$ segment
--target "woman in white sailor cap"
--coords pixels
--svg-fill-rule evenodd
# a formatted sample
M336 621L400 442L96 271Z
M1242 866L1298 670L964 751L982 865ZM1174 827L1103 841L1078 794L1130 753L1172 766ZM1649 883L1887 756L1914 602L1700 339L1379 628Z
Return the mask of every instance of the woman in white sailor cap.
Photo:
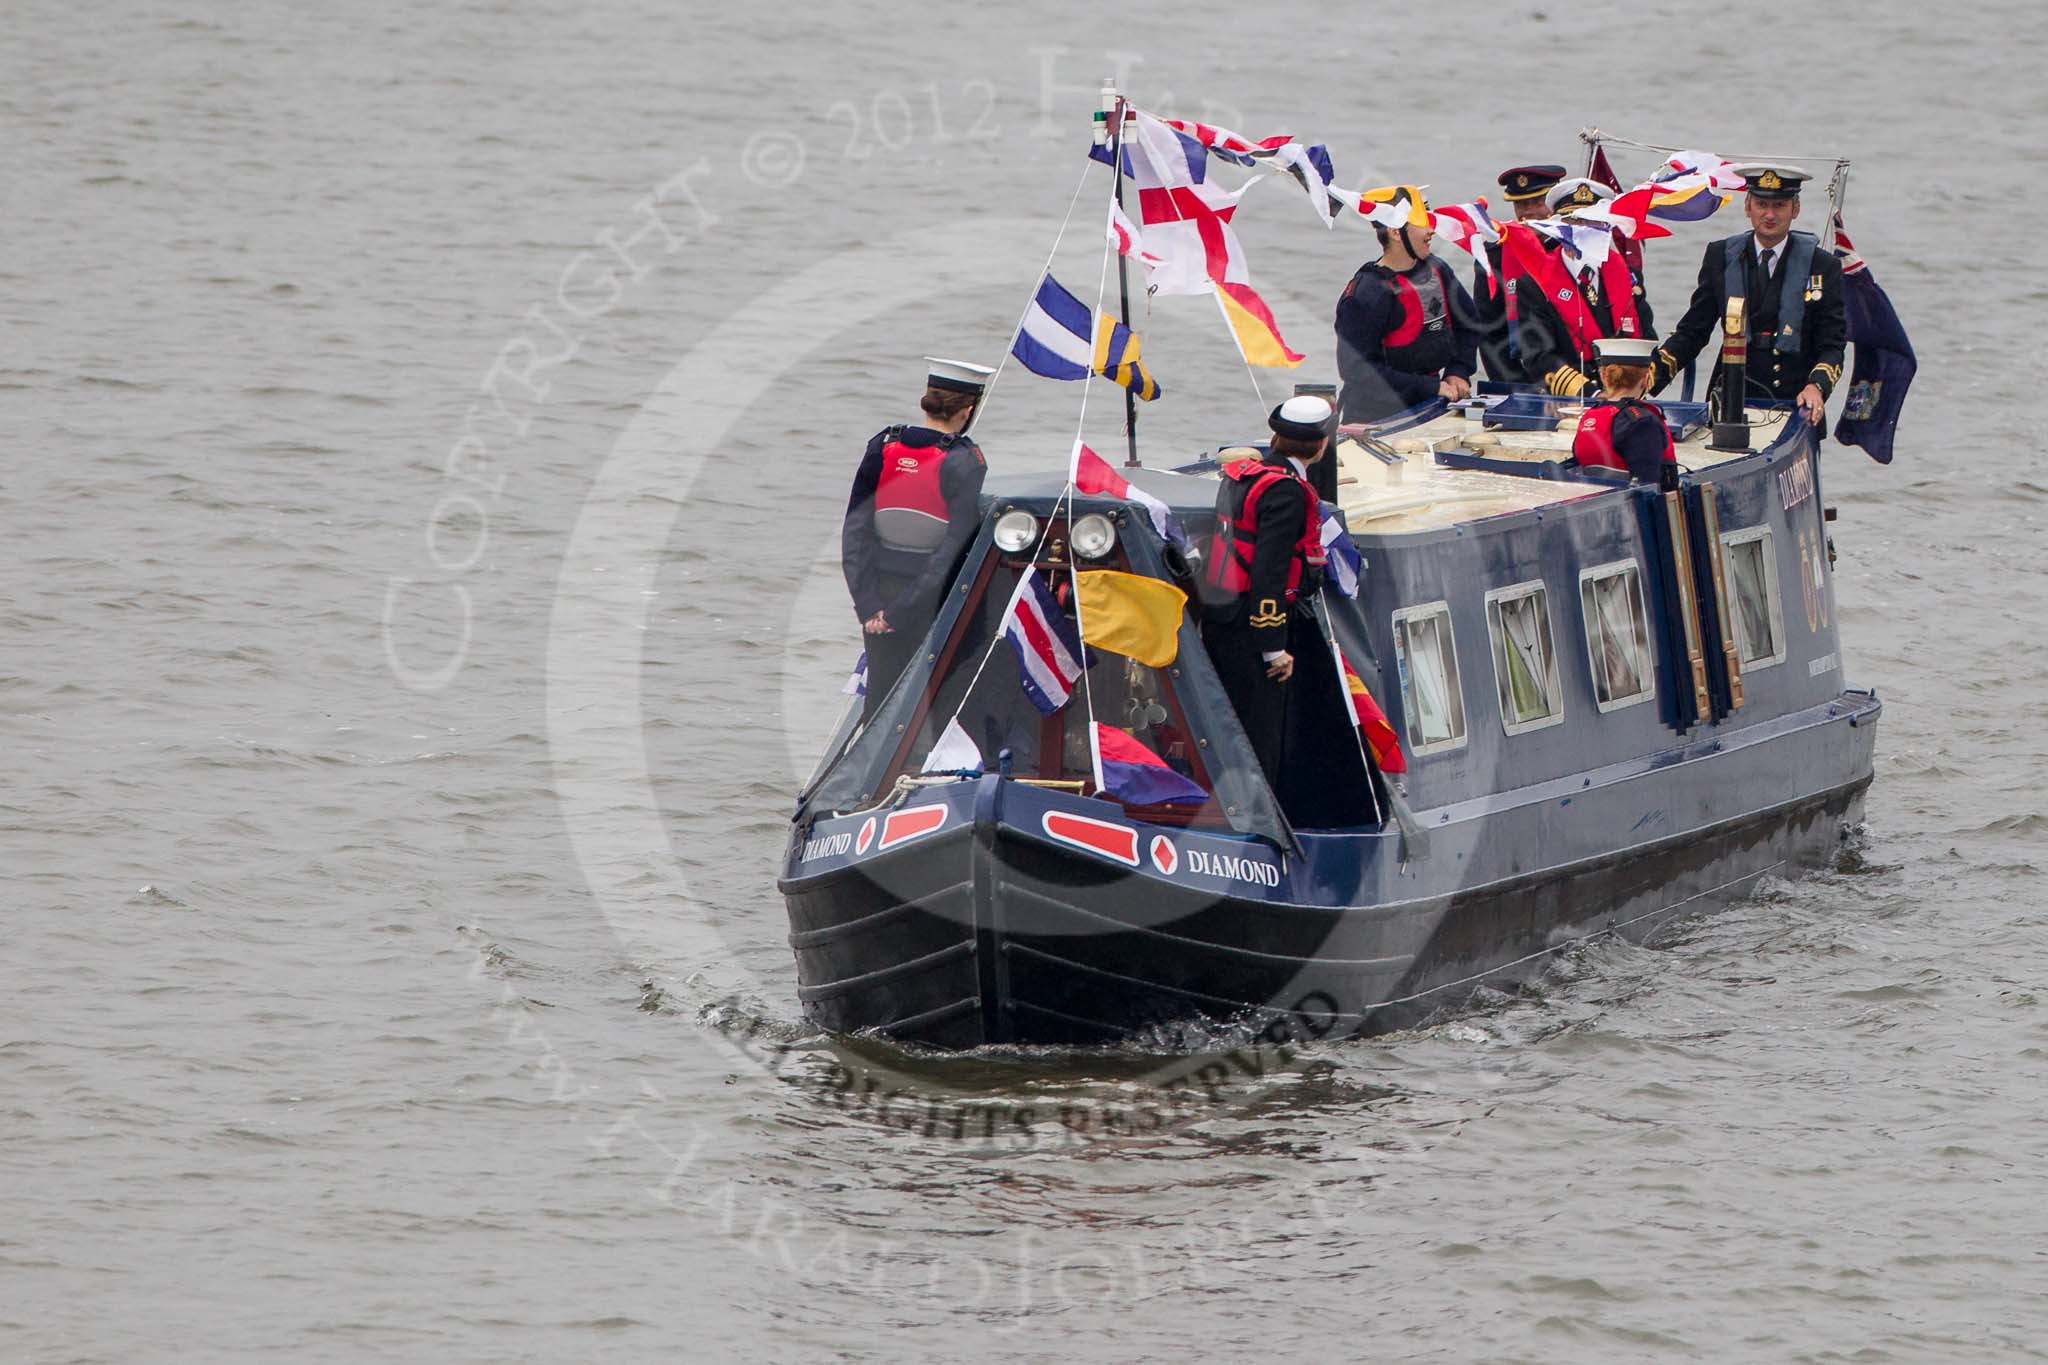
M979 525L978 499L987 469L982 451L965 434L993 370L966 362L928 357L929 369L920 422L889 426L870 439L856 472L842 527L842 569L867 642L866 715L871 717L921 644L949 580Z
M1204 562L1205 644L1270 784L1281 794L1290 689L1299 658L1303 666L1327 659L1327 648L1309 648L1320 637L1307 613L1309 601L1320 585L1324 561L1319 500L1309 481L1309 469L1327 453L1333 408L1324 397L1300 394L1276 407L1268 417L1273 436L1264 457L1246 456L1224 464L1217 504L1218 523Z
M1644 397L1650 387L1655 343L1646 339L1604 338L1594 344L1602 392L1581 417L1574 439L1573 454L1578 465L1623 470L1638 480L1655 483L1668 490L1677 486L1675 448L1661 408Z

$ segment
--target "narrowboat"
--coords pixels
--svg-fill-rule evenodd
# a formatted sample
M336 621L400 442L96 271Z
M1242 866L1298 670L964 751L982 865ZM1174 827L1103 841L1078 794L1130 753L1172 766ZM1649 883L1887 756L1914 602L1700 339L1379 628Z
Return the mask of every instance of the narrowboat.
M1608 932L1642 941L1672 921L1833 858L1872 778L1878 697L1845 684L1816 432L1793 413L1752 406L1748 449L1717 449L1699 405L1667 404L1682 472L1672 492L1579 467L1568 457L1577 410L1564 400L1523 392L1428 408L1340 433L1334 447L1340 520L1366 561L1352 596L1325 588L1318 611L1335 663L1297 690L1283 791L1267 783L1209 660L1192 601L1162 666L1092 648L1072 702L1046 716L1028 698L1002 629L1021 577L1107 568L1188 588L1200 571L1147 509L1164 505L1200 548L1213 524L1219 466L1241 450L1219 447L1173 469L1127 468L1128 495L1088 494L1055 480L990 481L973 539L920 654L862 725L854 703L799 799L781 875L803 1011L821 1029L952 1049L992 1044L1095 1045L1192 1027L1328 1037L1387 1031L1533 977L1564 946ZM1104 790L1091 721L1135 741L1203 794L1200 800L1135 805ZM1375 700L1399 743L1385 763L1361 737L1340 666ZM931 759L950 726L970 738L986 770Z

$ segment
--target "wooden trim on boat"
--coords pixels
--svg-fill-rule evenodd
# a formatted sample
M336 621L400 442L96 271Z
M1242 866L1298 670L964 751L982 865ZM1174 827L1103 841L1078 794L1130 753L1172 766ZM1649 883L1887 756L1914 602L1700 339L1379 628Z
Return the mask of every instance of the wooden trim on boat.
M1698 723L1706 723L1712 716L1698 602L1695 587L1691 549L1681 492L1671 491L1663 495L1671 541L1687 659L1691 672Z
M1716 617L1720 624L1720 633L1731 713L1744 705L1742 670L1734 609L1728 592L1725 568L1725 549L1720 535L1715 487L1712 482L1701 482L1699 486L1706 543L1709 548L1711 577L1715 599Z

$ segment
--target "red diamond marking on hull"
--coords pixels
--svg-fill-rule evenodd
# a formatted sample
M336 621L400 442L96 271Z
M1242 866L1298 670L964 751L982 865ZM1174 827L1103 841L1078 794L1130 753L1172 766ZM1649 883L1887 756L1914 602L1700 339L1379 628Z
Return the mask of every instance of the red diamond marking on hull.
M1164 835L1155 836L1150 846L1150 857L1156 868L1163 874L1170 875L1174 872L1178 861L1177 854L1171 841Z
M856 854L866 854L873 840L875 831L875 820L871 815L863 824L858 834L856 842Z
M887 849L935 831L945 823L948 808L943 805L931 805L891 813L884 820L879 845L881 849Z
M1057 840L1075 846L1134 868L1139 866L1137 831L1129 826L1061 812L1048 812L1042 818L1042 826L1046 834Z

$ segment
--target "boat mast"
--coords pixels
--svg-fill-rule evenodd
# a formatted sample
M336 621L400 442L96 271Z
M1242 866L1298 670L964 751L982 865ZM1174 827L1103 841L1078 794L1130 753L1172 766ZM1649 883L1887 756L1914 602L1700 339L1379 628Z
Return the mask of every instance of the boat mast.
M1126 101L1116 89L1114 78L1105 78L1102 89L1103 108L1110 121L1110 149L1114 178L1114 197L1119 210L1123 205L1124 162L1122 145L1126 119ZM1127 442L1127 467L1140 467L1135 440L1136 394L1131 388L1125 387L1125 422ZM1131 323L1127 257L1119 249L1117 256L1119 278L1120 322L1129 331Z

